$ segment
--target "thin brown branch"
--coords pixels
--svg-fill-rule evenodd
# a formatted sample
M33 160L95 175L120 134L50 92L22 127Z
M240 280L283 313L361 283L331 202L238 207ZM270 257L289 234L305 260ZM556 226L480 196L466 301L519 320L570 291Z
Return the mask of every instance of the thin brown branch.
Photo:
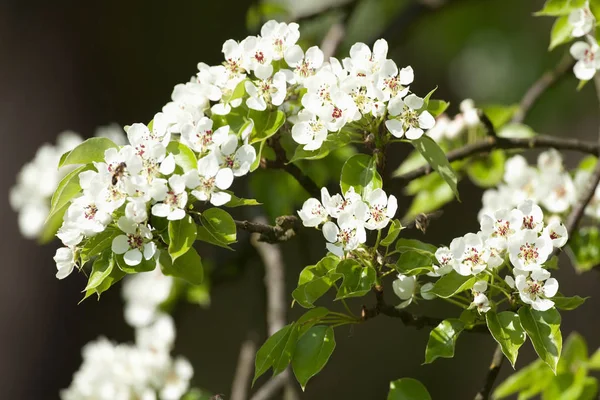
M376 304L373 308L362 307L361 318L364 322L381 314L393 318L398 318L407 326L411 326L420 329L427 327L433 328L439 325L444 319L425 316L418 316L411 313L409 311L398 309L393 306L387 304L384 299L383 287L379 285L376 285L373 290L376 298ZM486 325L478 325L467 331L474 332L478 332L483 333L488 331Z
M598 161L586 186L584 191L583 191L568 217L566 222L566 226L569 238L571 238L573 234L584 214L585 209L593 198L596 190L600 182L600 161ZM600 104L600 74L595 74L594 80L597 96ZM598 138L598 142L600 145L600 130L599 128ZM597 151L595 155L600 155Z
M313 180L302 171L297 165L288 162L285 151L280 142L280 133L270 138L268 142L275 152L276 158L274 161L264 159L261 164L267 168L274 168L283 170L292 175L311 197L320 198L320 189Z
M520 149L543 148L554 148L560 150L572 150L597 155L600 147L597 142L585 141L548 136L537 136L529 138L503 138L490 136L485 139L473 144L467 145L447 153L447 157L450 162L461 160L477 154L489 152L494 149ZM431 167L427 165L396 177L406 181L412 180L427 175L432 171Z
M263 262L265 270L264 282L267 295L267 323L269 337L285 326L286 320L285 282L283 261L281 251L278 245L264 243L259 235L254 235L251 240L252 244L256 249L260 256ZM265 226L265 219L261 217L256 219L255 224Z
M546 72L527 90L520 103L519 109L510 122L517 123L521 123L529 111L544 92L558 82L562 76L567 76L566 72L570 70L574 64L574 61L570 54L567 52L560 62L551 70Z
M334 56L336 52L338 47L342 41L344 37L346 32L345 25L341 22L337 22L332 25L323 39L321 45L321 49L324 55L324 60L329 60L329 58Z
M232 385L231 400L246 400L250 381L252 375L254 363L254 359L256 352L256 342L252 337L243 342L239 353L237 366Z
M485 400L489 399L490 393L498 376L501 367L504 360L504 356L501 349L501 345L498 345L495 350L487 373L485 379L483 387L477 394L475 397L475 400Z
M273 226L266 223L251 221L235 221L237 228L253 233L257 233L261 235L256 239L261 242L274 243L283 242L289 240L295 236L300 224L298 218L295 216L287 215L289 216L281 216L276 219L276 225Z
M278 375L273 377L262 386L249 400L267 400L271 398L283 388L289 381L290 374L289 370L285 370L285 371Z
M579 198L568 217L565 225L568 233L568 237L571 238L579 222L583 216L585 209L592 199L594 197L596 189L600 182L600 162L597 162L591 177L584 191Z

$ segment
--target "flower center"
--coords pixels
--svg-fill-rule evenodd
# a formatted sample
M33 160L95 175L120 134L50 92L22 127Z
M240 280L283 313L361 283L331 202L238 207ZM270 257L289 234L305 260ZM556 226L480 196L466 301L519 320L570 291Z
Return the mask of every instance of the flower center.
M140 235L134 234L131 234L127 235L128 239L128 243L130 247L130 248L135 249L140 249L140 251L144 244L144 240L143 239Z
M539 258L539 254L538 249L534 244L528 243L524 243L520 248L519 258L522 258L525 263L534 263Z

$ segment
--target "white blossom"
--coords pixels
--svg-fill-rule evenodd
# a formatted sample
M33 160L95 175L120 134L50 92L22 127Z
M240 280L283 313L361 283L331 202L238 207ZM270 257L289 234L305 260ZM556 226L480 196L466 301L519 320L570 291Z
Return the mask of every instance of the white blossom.
M403 99L396 97L390 100L388 111L391 116L396 117L385 121L386 126L393 136L399 138L406 136L407 139L417 139L421 137L425 130L432 128L435 124L435 118L426 110L418 111L423 107L424 103L423 99L412 94Z
M545 234L538 236L538 232L528 229L524 229L510 238L508 242L508 251L510 260L514 267L526 271L531 271L538 268L541 268L542 264L546 262L553 249L552 242L549 236Z
M393 281L392 285L394 293L403 301L396 307L400 309L408 306L412 301L415 294L418 289L418 285L416 276L409 276L401 274L397 274L397 279Z
M576 42L571 46L570 51L571 54L577 61L573 69L575 76L581 80L588 80L592 79L598 69L600 69L600 57L597 55L599 47L594 37L587 36L588 43L582 41Z
M546 311L554 306L554 302L550 298L554 297L558 290L558 283L555 278L550 278L551 274L546 270L541 268L537 268L531 271L531 275L528 277L525 275L516 275L515 282L516 287L519 291L519 295L522 301L531 305L533 309L540 311Z

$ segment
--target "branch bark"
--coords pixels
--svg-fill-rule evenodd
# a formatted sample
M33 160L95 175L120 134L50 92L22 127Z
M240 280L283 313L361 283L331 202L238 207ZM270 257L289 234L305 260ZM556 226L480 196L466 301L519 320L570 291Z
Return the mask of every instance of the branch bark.
M366 321L382 314L392 318L398 318L402 321L404 325L414 327L417 329L422 329L426 327L436 328L444 319L425 316L417 316L405 310L398 309L393 306L389 305L385 302L383 288L381 285L376 285L373 289L376 299L376 304L373 308L369 308L363 306L361 314L361 320ZM478 325L467 331L487 334L488 330L485 325Z
M516 123L521 123L529 111L544 92L559 81L561 77L565 76L566 72L570 70L574 65L574 61L570 54L567 52L553 70L547 71L527 90L520 103L518 112L512 118L511 122Z
M489 136L485 140L462 147L447 153L447 157L450 162L461 160L477 154L488 152L494 149L520 149L543 148L555 148L561 150L572 150L584 153L597 155L600 148L598 142L585 141L548 136L538 136L530 138L505 138ZM431 167L428 165L398 176L397 178L408 181L427 175L432 171Z
M284 327L286 322L285 269L280 247L276 244L268 244L261 240L263 234L259 235L254 235L251 239L252 244L256 249L263 261L265 272L264 282L266 290L267 304L267 309L266 313L267 317L268 335L272 335ZM263 400L269 398L285 386L286 391L294 395L294 391L292 377L288 369L279 375L274 377L261 387L251 399L254 400ZM263 218L257 218L254 224L265 225L266 220Z
M256 240L260 242L273 243L283 242L289 240L295 236L296 232L300 225L298 218L295 216L287 215L289 216L281 216L276 219L276 225L274 226L267 224L265 220L261 220L265 222L249 221L235 221L237 228L245 230L251 233L257 233L261 235Z
M490 393L493 387L499 373L501 367L504 360L504 356L501 350L501 346L497 345L496 349L495 349L489 369L484 382L483 388L479 391L475 397L475 400L485 400L489 399Z
M242 345L240 351L234 379L232 385L231 400L246 400L253 369L254 359L256 352L256 341L249 337Z

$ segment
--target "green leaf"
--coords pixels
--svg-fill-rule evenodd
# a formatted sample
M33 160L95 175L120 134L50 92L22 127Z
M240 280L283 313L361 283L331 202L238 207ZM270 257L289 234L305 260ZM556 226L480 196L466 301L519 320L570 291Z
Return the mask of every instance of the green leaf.
M562 338L560 330L560 326L561 318L559 313L554 307L544 312L531 309L529 306L522 306L518 312L522 325L530 339L538 356L556 373L556 369L562 348Z
M358 143L362 142L360 135L350 131L342 129L340 132L334 133L330 133L319 149L312 151L304 150L302 145L298 145L295 150L294 154L290 161L291 162L302 160L317 160L325 157L335 150L345 146L351 143Z
M86 263L93 257L100 254L105 250L111 248L112 242L114 238L123 233L119 230L111 227L107 227L104 231L86 240L84 245L82 247L80 254L82 265Z
M292 360L292 367L295 375L303 390L305 390L308 381L319 372L321 371L328 361L334 350L336 345L333 328L321 325L311 327L298 341Z
M574 257L571 258L575 267L578 272L585 272L600 264L600 230L595 226L581 228L576 230L570 238L568 248Z
M497 399L501 399L520 392L519 399L527 399L532 397L544 390L552 381L554 377L552 372L541 360L537 359L532 363L510 376L495 389L492 398Z
M505 138L530 138L536 136L536 133L528 126L523 124L517 123L511 123L506 125L501 129L497 132L498 137Z
M142 261L137 265L131 266L126 263L124 259L123 254L119 255L115 254L114 258L117 264L118 268L122 271L127 274L133 274L143 272L147 272L151 271L155 269L157 264L156 260L152 257L149 261L142 257Z
M458 179L455 172L448 161L444 152L434 140L426 135L424 135L420 138L412 141L413 146L417 149L433 169L438 172L443 179L451 188L457 199L459 199L459 196L457 188Z
M594 352L594 353L590 358L588 363L587 365L590 369L595 370L600 370L600 349L599 349Z
M284 371L288 366L292 360L295 352L299 337L299 332L298 325L294 323L290 332L283 345L282 350L275 358L273 364L273 376L277 375Z
M93 264L89 279L85 290L89 290L94 289L100 285L110 274L114 266L114 262L113 255L112 251L105 251L101 256L97 258Z
M555 307L562 310L573 310L577 308L583 304L589 297L582 297L578 296L568 297L556 296L551 299L555 303Z
M44 244L48 243L54 239L56 234L63 223L63 218L69 206L69 203L63 205L63 207L56 210L53 214L49 216L45 222L37 242L41 243L39 244Z
M424 385L416 379L408 378L403 378L390 382L390 389L388 395L387 400L431 400L431 396Z
M586 377L584 380L582 389L578 399L576 400L592 400L597 399L598 389L598 380L594 377Z
M430 293L436 294L438 297L447 298L451 297L455 294L471 288L477 279L475 276L463 276L452 270L451 272L441 277L434 285Z
M540 16L555 16L568 15L572 11L577 8L582 8L586 0L547 0L544 5L543 9L533 15Z
M314 307L314 302L326 293L331 287L336 280L328 276L324 276L322 277L317 277L297 287L292 293L292 297L304 308L310 308Z
M234 100L242 98L246 94L245 85L245 83L250 80L248 79L244 79L238 83L234 89L230 92L228 96L224 96L226 97L221 100L225 103L228 103Z
M374 158L365 154L356 154L347 160L342 169L340 185L342 193L346 193L352 186L358 194L363 194L365 189L372 190L382 187L382 179L376 169L376 164Z
M502 181L504 174L505 154L503 150L494 150L488 156L472 158L467 167L467 172L471 180L477 185L481 187L486 188L497 186Z
M101 137L94 137L86 140L69 152L62 155L58 167L61 167L65 165L86 164L90 164L94 162L103 162L105 158L105 151L111 148L119 149L119 147L113 142L110 139Z
M249 144L251 144L265 140L274 135L285 122L286 119L284 111L278 110L262 111L250 110L249 111L248 117L254 121L254 126L253 131L250 136Z
M223 206L227 207L232 208L243 206L254 206L263 205L254 199L250 199L240 198L237 197L231 193L230 192L231 197L230 201Z
M201 213L201 220L203 225L214 238L226 245L236 242L236 224L230 214L223 210L218 208L210 208Z
M300 338L311 328L315 325L320 322L320 320L329 314L329 310L323 307L318 307L312 309L308 311L300 317L296 323L298 327L299 331L298 337Z
M77 168L69 173L62 179L52 197L50 211L47 220L51 219L54 213L58 210L64 207L64 205L70 203L72 199L81 193L81 187L79 181L79 174L84 171L91 169L92 165L85 165Z
M427 110L433 117L437 117L441 114L449 107L450 103L442 100L439 100L431 99L428 104L427 106Z
M490 332L496 341L500 344L502 351L511 363L514 369L517 358L519 349L526 340L526 335L520 322L518 314L508 311L497 313L491 310L486 313L486 321Z
M437 247L433 245L425 243L415 239L408 239L400 238L396 243L395 250L401 253L411 251L415 251L421 254L429 256L434 257L437 250Z
M171 141L167 147L167 152L174 154L175 163L181 167L185 173L197 169L197 159L195 154L189 147L178 141Z
M83 299L78 303L80 303L96 292L99 301L101 294L107 290L113 285L122 279L126 274L118 268L114 267L115 258L113 255L113 267L110 272L107 276L103 278L100 284L94 288L87 289Z
M197 240L209 243L229 250L234 251L230 246L215 237L208 229L203 226L197 226Z
M436 178L434 182L436 185L418 191L412 202L410 207L403 219L413 219L421 213L428 213L437 210L454 199L454 194L451 188L436 174L432 174L424 178L432 177ZM413 183L423 178L415 179L409 184L409 188Z
M180 220L170 221L168 225L169 243L168 252L173 262L178 258L185 254L193 245L197 236L197 230L196 225L191 216L186 214L184 218Z
M380 245L386 247L392 245L393 243L398 237L400 233L403 228L400 221L396 219L392 220L388 230L388 232L385 238L381 240Z
M377 280L376 272L372 267L366 266L364 267L355 260L351 259L347 259L340 262L336 268L335 272L343 276L343 281L337 293L336 300L352 297L361 297L368 293Z
M573 372L582 367L585 366L588 360L588 349L586 341L581 335L576 332L572 332L566 340L559 364L558 369L559 372Z
M159 262L162 271L164 275L172 276L181 278L195 285L202 284L204 277L203 265L201 259L196 250L192 247L184 254L180 256L173 261L170 255L165 251L160 251Z
M260 376L264 374L267 370L273 366L277 358L278 361L291 334L291 331L296 330L296 325L294 324L287 325L267 339L265 343L261 347L256 354L255 361L255 372L252 384L253 385Z
M395 270L404 275L417 275L421 273L425 273L433 271L433 261L431 256L415 251L407 251L402 254L399 258L396 263Z
M549 50L552 50L556 47L562 44L569 42L573 38L572 34L573 26L569 23L568 19L568 15L557 18L552 28L551 33L551 37L550 41Z
M425 364L429 364L438 358L452 358L454 355L455 344L459 334L463 331L465 325L461 320L451 318L443 321L435 328L431 331L426 349L425 358Z
M510 121L519 110L520 108L518 104L506 106L504 105L490 105L482 107L483 112L488 118L496 130L497 131L504 125Z

